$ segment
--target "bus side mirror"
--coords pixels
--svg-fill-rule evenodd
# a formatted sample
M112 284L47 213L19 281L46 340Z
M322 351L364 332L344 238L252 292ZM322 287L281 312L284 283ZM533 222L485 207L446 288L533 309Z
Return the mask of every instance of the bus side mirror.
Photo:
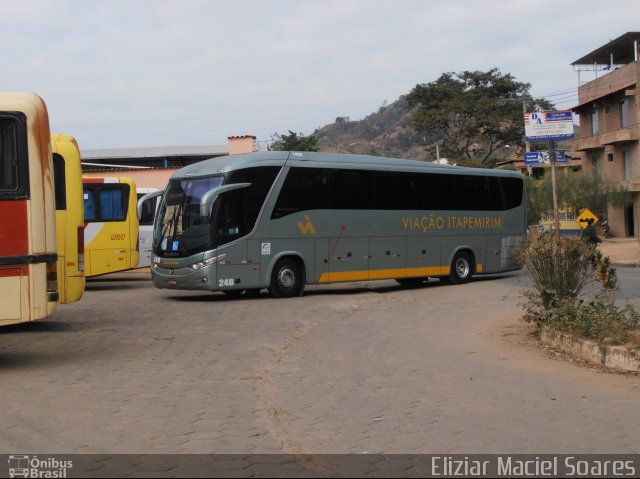
M200 215L204 220L209 218L212 206L218 196L223 193L237 189L243 188L251 186L251 183L239 183L235 184L230 184L217 187L210 190L205 193L202 197L200 203Z
M162 190L158 190L160 191L155 191L147 194L141 197L138 201L136 210L139 221L142 217L142 213L143 203L148 200L155 197L160 196L165 192Z

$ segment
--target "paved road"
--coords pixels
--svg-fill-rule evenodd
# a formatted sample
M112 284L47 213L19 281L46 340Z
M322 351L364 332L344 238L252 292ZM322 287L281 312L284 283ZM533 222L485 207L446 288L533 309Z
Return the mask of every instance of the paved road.
M434 281L419 290L400 289L393 281L310 287L302 298L278 300L266 297L233 299L223 295L156 290L140 272L117 275L90 282L82 301L60 308L50 320L0 330L0 452L9 453L433 453L640 453L640 418L637 413L640 396L639 376L607 374L548 357L542 351L523 341L525 328L520 322L519 292L528 282L523 274L515 273L458 286L446 286ZM620 268L624 296L638 298L640 269Z

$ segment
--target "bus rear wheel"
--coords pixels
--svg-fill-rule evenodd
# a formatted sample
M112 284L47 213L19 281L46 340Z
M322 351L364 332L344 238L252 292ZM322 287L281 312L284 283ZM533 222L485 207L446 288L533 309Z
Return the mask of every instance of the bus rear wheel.
M445 281L454 284L463 284L469 282L475 271L475 264L472 256L466 252L463 251L456 253L452 261L451 268L449 276L445 277Z
M282 298L301 296L304 289L304 280L303 269L299 261L292 258L283 258L277 262L272 272L269 292L273 297Z

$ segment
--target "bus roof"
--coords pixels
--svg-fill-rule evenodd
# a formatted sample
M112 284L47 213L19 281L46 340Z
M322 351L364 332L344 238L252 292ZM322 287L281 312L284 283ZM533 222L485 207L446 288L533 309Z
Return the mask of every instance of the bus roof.
M424 172L440 172L465 173L501 176L521 176L518 172L504 170L471 168L437 164L421 161L351 154L338 154L313 152L267 151L211 158L182 168L172 175L171 179L181 179L207 176L224 173L245 168L261 166L293 166L339 168Z

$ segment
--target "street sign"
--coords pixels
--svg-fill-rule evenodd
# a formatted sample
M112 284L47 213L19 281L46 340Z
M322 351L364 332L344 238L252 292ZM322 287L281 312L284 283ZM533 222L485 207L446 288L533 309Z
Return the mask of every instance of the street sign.
M538 151L536 152L525 152L524 163L527 165L545 164L549 164L549 151ZM566 163L570 162L571 158L570 153L566 150L556 150L556 162L562 163Z
M573 129L573 116L571 110L562 110L558 111L534 112L524 114L525 130L526 141L539 142L559 141L573 138L574 134Z
M580 226L583 229L590 225L595 224L599 221L598 217L587 208L585 208L576 219L576 221Z

